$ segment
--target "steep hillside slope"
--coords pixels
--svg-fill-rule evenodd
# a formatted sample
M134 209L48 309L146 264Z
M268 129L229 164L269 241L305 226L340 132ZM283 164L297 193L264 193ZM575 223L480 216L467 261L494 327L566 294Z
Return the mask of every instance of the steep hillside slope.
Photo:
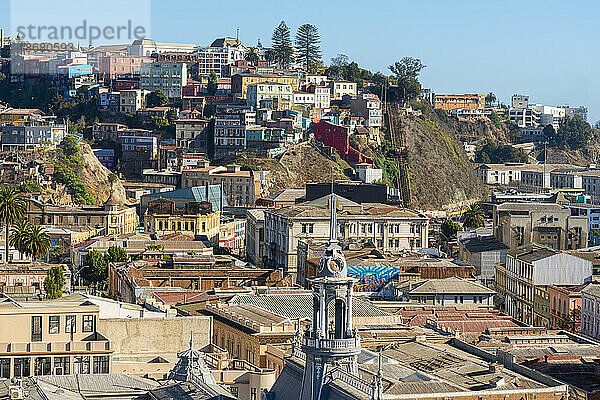
M266 196L287 188L300 188L304 187L306 183L321 182L329 182L331 179L331 168L334 167L334 179L339 180L349 179L344 173L345 170L349 169L349 165L335 155L334 158L336 162L323 155L313 144L307 143L302 143L291 147L278 159L248 158L238 159L236 162L243 166L269 171L262 186L262 195Z
M405 138L408 151L412 193L415 206L421 208L437 208L466 201L484 198L487 190L475 175L472 164L467 157L455 131L449 126L434 118L409 117L401 117L401 128Z

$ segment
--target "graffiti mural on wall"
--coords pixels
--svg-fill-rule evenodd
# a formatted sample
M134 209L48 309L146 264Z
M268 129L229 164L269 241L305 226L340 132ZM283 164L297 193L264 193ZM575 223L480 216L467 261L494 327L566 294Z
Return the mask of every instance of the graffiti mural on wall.
M401 269L397 267L384 265L356 266L348 265L348 275L358 279L358 282L354 285L354 290L359 291L375 291L395 277L401 272Z

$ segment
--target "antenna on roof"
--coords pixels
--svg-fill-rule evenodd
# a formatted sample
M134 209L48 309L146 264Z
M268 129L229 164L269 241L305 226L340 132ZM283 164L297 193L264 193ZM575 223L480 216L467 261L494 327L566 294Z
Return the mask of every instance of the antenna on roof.
M236 42L239 42L239 27L236 27Z

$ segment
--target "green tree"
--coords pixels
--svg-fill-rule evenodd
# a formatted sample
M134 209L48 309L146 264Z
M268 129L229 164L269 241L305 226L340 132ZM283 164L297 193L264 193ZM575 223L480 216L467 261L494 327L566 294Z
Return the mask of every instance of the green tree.
M426 67L419 59L409 57L405 57L389 66L390 71L395 75L396 83L400 90L401 98L400 100L405 103L418 97L421 91L421 86L418 80L418 77L422 69Z
M567 117L562 120L556 133L556 145L562 148L576 150L585 146L596 137L596 132L590 125L579 116L576 116L572 118Z
M79 145L75 136L71 135L66 135L59 145L63 152L66 158L78 157L80 154L80 150Z
M129 258L124 248L116 246L110 246L107 251L104 255L104 258L107 263L113 263L126 262Z
M313 73L316 66L321 59L320 40L320 36L316 26L309 24L304 24L299 26L296 34L296 38L295 42L298 50L298 59L307 71Z
M69 251L67 250L63 247L59 245L51 248L48 255L48 261L51 263L57 263L55 264L62 263L68 260L70 257Z
M272 46L274 53L274 59L282 68L286 68L292 63L293 53L292 42L289 27L282 21L275 29L272 35Z
M5 262L9 262L9 234L10 228L13 224L22 219L27 208L25 200L21 197L20 193L11 187L5 186L0 189L0 221L4 224L5 232Z
M489 141L475 152L475 161L479 163L495 163L518 162L527 162L528 156L522 149L516 148L510 145Z
M260 57L258 51L256 47L249 47L247 52L244 57L246 61L247 61L252 65L257 65L260 60Z
M107 271L107 263L102 254L95 249L93 249L84 256L82 264L81 276L86 284L96 287L107 279L108 276Z
M213 71L212 70L208 78L207 91L209 95L214 96L217 90L218 84L218 78L215 72Z
M485 101L488 106L492 106L496 101L497 99L494 93L492 91L485 96Z
M21 252L25 256L31 257L33 261L46 256L50 249L51 245L51 241L49 235L45 232L41 226L31 224L26 220L22 220L17 224L16 228L10 236L9 244Z
M545 126L542 133L543 133L544 139L550 143L555 144L556 142L556 132L554 128L551 124Z
M146 98L146 106L150 108L153 107L159 107L167 105L169 101L168 97L160 90L155 90L147 95Z
M444 236L448 239L452 239L451 238L456 236L457 232L463 230L461 226L457 223L450 219L446 219L441 225L441 231Z
M40 193L42 192L42 188L39 182L38 182L34 180L28 180L28 181L21 183L18 188L20 192L27 193Z
M480 207L478 203L474 203L464 212L463 217L463 226L467 228L477 228L485 226L484 219L484 214Z
M66 283L66 279L63 271L63 267L59 265L53 265L49 270L43 284L47 299L57 299L62 297L63 290Z
M175 108L171 108L167 111L166 116L166 118L169 124L173 124L176 119L178 118L178 114L176 109Z

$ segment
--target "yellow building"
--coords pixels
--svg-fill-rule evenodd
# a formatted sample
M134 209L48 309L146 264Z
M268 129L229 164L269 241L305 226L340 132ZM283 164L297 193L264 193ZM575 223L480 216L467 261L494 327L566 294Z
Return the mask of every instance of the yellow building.
M7 108L7 109L0 111L0 125L5 125L24 126L25 123L39 118L45 114L41 110L37 109L21 109Z
M479 110L485 108L485 94L474 94L452 95L435 95L434 105L435 109L442 109L448 111L456 109Z
M166 199L158 199L148 203L148 208L144 216L144 225L146 233L154 233L160 236L175 233L180 233L193 236L206 236L213 244L217 245L219 240L220 224L220 212L212 210L212 204L209 202L187 202L184 209L177 209L174 202Z
M145 97L150 92L146 90L136 89L132 89L130 90L124 90L120 91L120 112L127 114L135 114L136 111L144 107L145 101Z
M299 90L300 80L297 76L287 75L261 74L236 74L231 79L231 90L234 95L243 99L247 98L246 97L248 85L266 82L273 82L286 85L291 85L294 90Z
M0 304L0 378L4 378L51 375L88 374L111 373L111 355L113 351L110 341L96 330L99 313L99 307L86 301L63 301L27 302L4 302Z

